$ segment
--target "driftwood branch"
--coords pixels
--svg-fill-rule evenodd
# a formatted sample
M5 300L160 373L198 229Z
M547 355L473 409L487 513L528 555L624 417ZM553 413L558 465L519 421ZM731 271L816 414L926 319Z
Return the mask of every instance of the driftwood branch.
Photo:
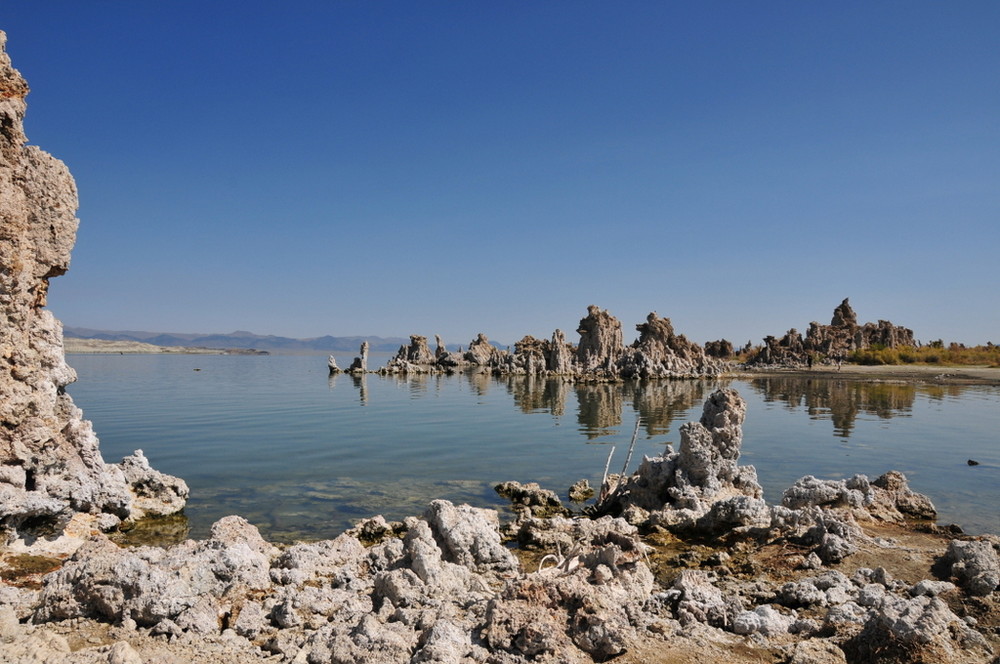
M611 459L615 451L615 446L612 446L608 456L604 471L601 485L602 489L606 485L608 478L608 472L610 465Z
M641 418L637 418L627 455L621 473L616 479L614 488L610 487L608 477L608 472L615 447L612 447L607 460L602 481L600 495L594 507L598 511L602 509L606 503L619 494L625 482L627 470L632 457L637 440L641 423Z
M640 428L641 418L637 418L627 455L621 474L621 478L626 477L626 471L632 457Z

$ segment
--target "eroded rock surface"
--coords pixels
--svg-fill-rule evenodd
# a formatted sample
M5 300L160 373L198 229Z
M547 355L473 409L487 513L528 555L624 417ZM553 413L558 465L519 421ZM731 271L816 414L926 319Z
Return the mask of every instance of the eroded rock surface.
M847 298L835 308L829 326L813 321L810 325L805 338L794 328L790 330L780 339L773 336L765 337L763 346L745 361L748 366L772 366L795 367L807 366L811 359L832 362L842 361L853 351L875 347L894 348L917 345L912 330L883 320L873 323L859 324L857 316Z
M76 186L65 164L34 146L27 146L23 126L28 87L5 53L6 36L0 34L0 175L0 355L4 367L0 375L0 543L23 536L57 536L74 513L107 514L101 523L112 527L118 520L175 512L182 508L189 491L183 481L153 471L139 452L119 465L105 463L98 448L98 438L64 389L77 377L65 361L61 325L45 307L49 280L67 272L78 225L75 213L78 206Z
M439 343L438 353L431 355L423 337L414 336L409 347L402 347L397 354L380 372L392 374L463 370L484 371L499 375L562 376L572 379L598 382L637 378L688 378L717 376L731 366L723 359L707 355L702 347L675 333L671 321L651 313L645 322L636 326L640 337L628 347L624 346L621 322L607 311L591 305L578 327L579 343L575 345L566 341L564 333L557 328L550 339L541 339L528 335L515 343L513 352L497 348L481 333L472 341L464 354L444 352Z

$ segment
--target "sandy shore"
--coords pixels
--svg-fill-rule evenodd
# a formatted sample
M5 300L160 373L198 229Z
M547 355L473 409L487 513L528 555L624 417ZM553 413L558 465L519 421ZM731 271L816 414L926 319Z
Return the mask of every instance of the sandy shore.
M74 338L66 337L64 341L65 352L80 354L178 354L251 355L268 354L267 352L245 349L228 349L181 346L161 346L140 342Z
M159 354L163 353L188 354L220 354L225 351L214 349L188 347L170 347L132 341L120 341L93 339L83 339L66 337L64 341L65 353L105 354Z

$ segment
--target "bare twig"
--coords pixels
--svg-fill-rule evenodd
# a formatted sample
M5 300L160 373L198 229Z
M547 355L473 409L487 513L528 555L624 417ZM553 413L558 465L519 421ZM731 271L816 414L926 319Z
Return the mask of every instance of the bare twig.
M558 568L562 563L562 559L554 554L547 554L539 561L538 565L537 572L543 572L543 565L551 558L555 563L554 568Z
M633 434L626 459L621 474L622 478L626 477L627 468L632 456L637 439L641 422L641 418L637 418Z
M606 485L608 477L608 472L610 464L611 459L615 451L615 446L612 446L608 456L601 485L602 489Z

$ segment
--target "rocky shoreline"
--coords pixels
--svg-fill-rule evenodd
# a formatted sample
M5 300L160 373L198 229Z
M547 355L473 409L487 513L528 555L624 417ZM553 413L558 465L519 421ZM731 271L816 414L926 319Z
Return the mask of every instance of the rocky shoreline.
M709 397L700 420L683 426L679 447L639 461L635 472L605 473L595 506L575 513L547 488L508 482L501 489L512 501L516 518L503 523L498 512L435 499L422 515L391 523L376 515L334 539L275 546L239 515L218 520L207 539L163 547L122 547L107 536L128 523L182 511L188 492L184 481L153 470L140 450L114 465L103 461L95 434L64 389L76 376L66 363L60 324L45 307L48 280L66 271L77 228L75 185L64 164L26 142L22 125L28 88L3 51L7 37L0 31L0 307L6 319L0 330L0 349L7 366L0 379L0 662L133 663L195 662L390 663L658 662L668 664L712 661L808 664L883 662L996 662L1000 639L998 536L965 537L957 526L934 526L935 507L897 472L832 482L804 476L785 492L779 505L765 502L753 467L739 465L746 403L735 390L718 390ZM574 372L595 380L661 376L717 375L721 366L653 313L639 328L640 340L625 349L614 317L593 306L580 326L581 344L571 349L558 332L551 341L523 340L513 354L494 353L485 338L469 350L479 363L514 373ZM414 338L397 365L402 372L419 369L426 343Z
M1000 645L998 536L964 537L958 528L934 526L934 506L898 473L829 482L806 476L786 490L778 506L763 501L753 466L738 466L746 405L735 390L718 390L706 402L701 420L683 426L678 450L642 460L636 473L606 476L597 504L584 514L570 512L551 490L512 482L503 487L518 516L503 524L496 511L433 500L423 515L392 524L377 516L335 539L279 547L265 541L255 527L236 515L218 521L208 539L164 547L119 547L93 527L72 529L60 538L39 537L30 545L7 541L0 598L0 661L128 662L595 662L779 661L797 664L836 662L987 662Z

